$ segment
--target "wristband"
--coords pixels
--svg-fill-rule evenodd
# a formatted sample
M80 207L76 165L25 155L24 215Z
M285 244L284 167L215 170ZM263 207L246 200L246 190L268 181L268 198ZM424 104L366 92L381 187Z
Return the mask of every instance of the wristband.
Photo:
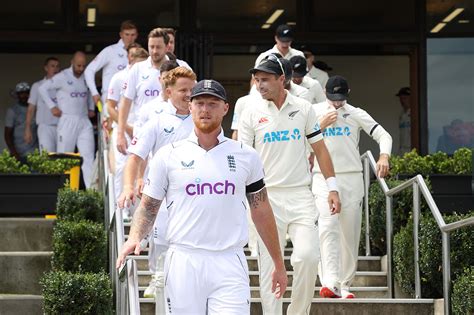
M334 191L339 192L336 179L335 177L330 177L326 179L326 183L328 188L328 191Z

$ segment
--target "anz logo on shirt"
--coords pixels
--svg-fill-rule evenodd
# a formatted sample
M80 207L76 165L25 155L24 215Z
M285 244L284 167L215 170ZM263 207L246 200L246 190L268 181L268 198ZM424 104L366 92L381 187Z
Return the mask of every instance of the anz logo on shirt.
M347 127L327 127L322 133L324 137L341 136L350 136L351 134L350 128L346 126Z
M270 132L266 132L264 135L263 143L284 142L292 141L301 139L301 134L299 129L296 128L292 130L294 131L287 130L275 131Z

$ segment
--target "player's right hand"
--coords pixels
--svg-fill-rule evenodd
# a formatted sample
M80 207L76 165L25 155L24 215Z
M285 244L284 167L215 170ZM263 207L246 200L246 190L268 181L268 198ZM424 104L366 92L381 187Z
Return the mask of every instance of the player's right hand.
M94 104L97 104L100 99L100 95L98 94L92 96Z
M119 209L127 208L135 204L136 198L135 193L133 187L128 186L124 185L122 192L118 199L117 204Z
M116 261L116 268L119 269L124 263L127 255L134 253L135 255L139 255L141 250L140 243L139 241L136 241L129 239L122 245L122 250Z
M61 117L62 113L62 112L58 107L54 107L51 110L51 114L52 112L53 116L57 117Z
M324 115L321 120L320 123L321 130L323 130L332 124L337 120L338 114L336 110L333 110Z
M275 268L273 272L272 273L272 293L274 293L276 298L278 299L282 298L286 290L288 280L286 271L283 264L283 268Z
M25 127L24 136L24 140L26 144L28 144L32 143L32 136L31 129L27 127L26 129Z
M121 153L125 155L127 154L127 147L128 147L126 138L125 137L123 134L118 133L117 138L117 150Z

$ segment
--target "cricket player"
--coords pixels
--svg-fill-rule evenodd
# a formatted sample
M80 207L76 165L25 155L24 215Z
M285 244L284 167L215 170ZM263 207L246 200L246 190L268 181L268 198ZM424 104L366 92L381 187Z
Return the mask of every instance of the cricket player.
M44 66L45 76L42 80L35 82L32 86L28 100L28 109L26 117L26 123L24 137L25 143L31 143L33 138L31 127L30 129L31 122L34 118L38 126L37 133L40 151L56 152L57 131L58 117L53 116L53 115L40 96L38 91L39 87L47 80L51 78L60 71L59 60L55 57L48 57L45 61ZM54 102L56 102L56 94L54 90L49 90L49 98Z
M286 243L286 234L290 236L294 247L291 260L294 271L291 302L288 308L288 314L304 314L308 312L313 297L319 259L318 214L310 187L311 177L306 151L306 141L310 144L321 166L329 192L327 200L331 213L337 213L340 209L338 190L331 159L324 143L316 116L309 102L291 95L284 87L286 73L281 58L271 55L257 66L250 71L253 75L262 100L246 107L240 118L238 136L244 143L254 146L262 159L265 170L265 179L270 203L274 212L278 230L279 242L282 252ZM271 295L271 257L259 239L260 292L264 314L282 314L282 302Z
M307 89L309 94L308 99L311 104L314 104L322 102L326 100L326 97L320 83L316 80L306 75L308 73L306 61L305 57L299 56L293 56L290 60L292 67L293 72L292 79L293 83L298 85Z
M134 43L138 35L138 31L136 26L131 20L127 20L121 23L119 37L120 35L120 40L115 44L106 47L89 63L84 73L87 85L92 95L95 105L99 101L100 96L95 83L95 74L102 69L102 103L105 104L110 81L114 74L126 68L128 64L127 53L127 49L130 44Z
M128 254L134 252L138 254L140 250L140 241L151 229L162 200L166 197L166 203L169 213L168 227L166 235L170 245L165 263L165 289L167 314L250 314L250 293L248 271L242 247L247 243L247 224L245 200L246 195L250 205L250 210L257 229L272 258L274 269L272 273L272 290L278 299L283 296L287 283L287 277L279 246L275 222L266 192L262 164L255 150L244 144L225 137L221 125L224 116L228 110L226 93L221 84L213 80L201 80L192 90L190 109L195 126L188 138L168 145L160 149L152 160L142 199L133 219L130 235L117 261L118 268Z
M330 215L327 203L328 192L320 164L315 163L313 181L313 191L315 195L317 207L320 211L319 226L322 271L320 295L324 297L332 297L355 298L354 294L350 291L350 287L356 273L361 226L361 211L364 192L364 187L359 148L360 131L363 130L379 144L380 154L377 164L377 176L382 177L388 175L389 165L389 158L392 146L392 138L384 128L380 125L363 109L352 106L346 102L350 90L347 80L340 76L329 77L326 87L327 101L313 105L324 136L324 141L331 155L337 177L342 206L340 214Z
M42 84L39 88L40 95L53 115L59 118L57 130L57 152L74 152L76 145L83 160L82 169L82 174L86 188L90 187L95 148L93 129L90 119L95 116L94 103L86 85L83 73L86 66L86 55L82 52L78 51L73 56L71 63L71 67L60 72ZM50 97L49 90L56 91L57 105Z

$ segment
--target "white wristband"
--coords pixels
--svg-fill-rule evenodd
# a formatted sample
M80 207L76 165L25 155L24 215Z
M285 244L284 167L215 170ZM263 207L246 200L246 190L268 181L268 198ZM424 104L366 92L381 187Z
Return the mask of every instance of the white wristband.
M330 177L326 179L327 187L328 187L328 191L334 191L339 192L336 179L335 177Z

